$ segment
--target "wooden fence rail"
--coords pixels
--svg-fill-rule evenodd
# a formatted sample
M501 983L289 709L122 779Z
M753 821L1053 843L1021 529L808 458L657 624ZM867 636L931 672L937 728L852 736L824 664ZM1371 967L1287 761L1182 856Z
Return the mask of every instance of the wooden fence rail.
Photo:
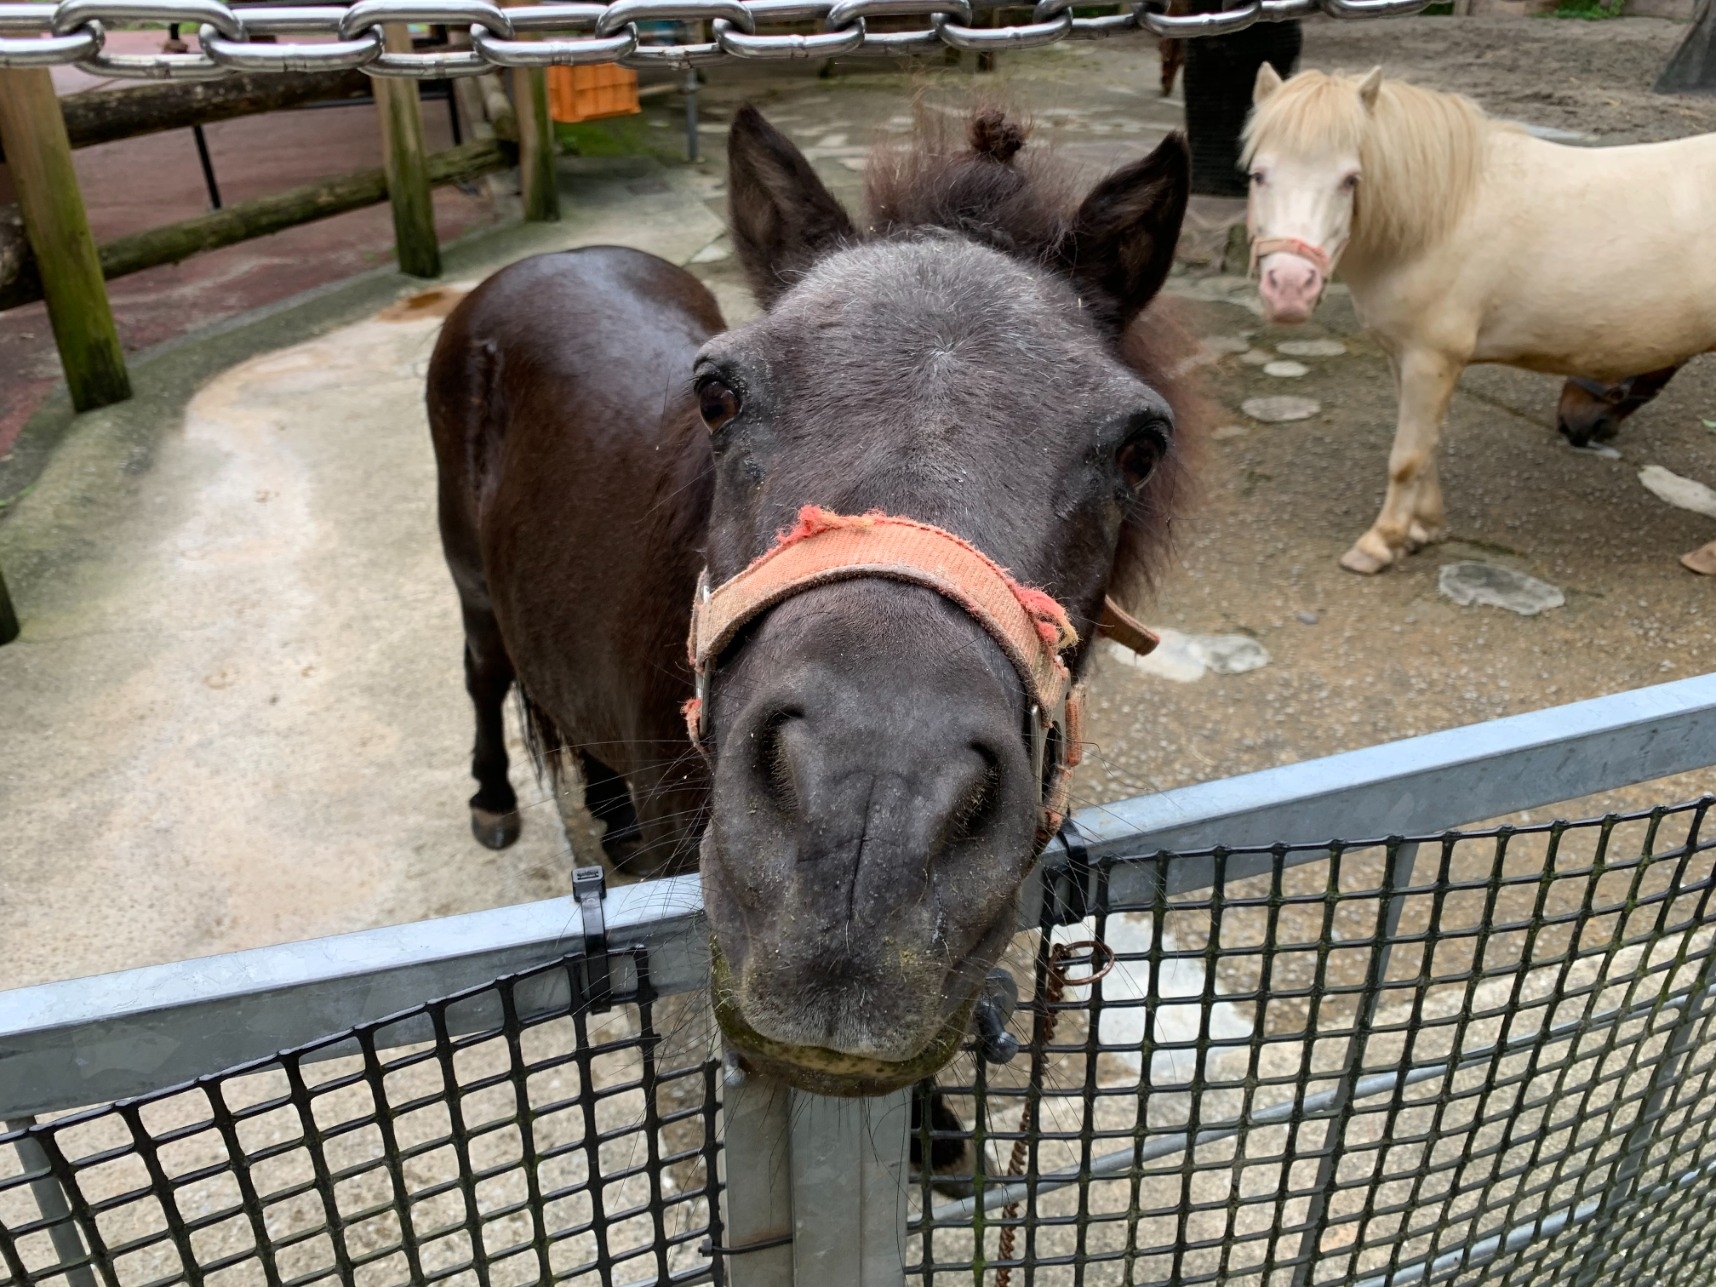
M17 208L0 208L0 310L44 299L73 407L80 413L123 400L132 392L104 281L386 200L393 205L396 253L402 272L432 278L441 272L430 190L519 164L526 220L559 218L544 71L514 71L511 85L519 107L473 142L431 155L425 152L417 82L365 77L361 74L244 74L204 83L152 85L59 98L46 68L0 69L0 154L17 193ZM327 100L357 98L373 93L381 117L385 165L260 198L97 246L92 237L72 161L72 148ZM0 576L0 646L18 636L20 626L4 581ZM408 29L400 25L385 32L389 48L410 49ZM487 97L465 93L467 110Z

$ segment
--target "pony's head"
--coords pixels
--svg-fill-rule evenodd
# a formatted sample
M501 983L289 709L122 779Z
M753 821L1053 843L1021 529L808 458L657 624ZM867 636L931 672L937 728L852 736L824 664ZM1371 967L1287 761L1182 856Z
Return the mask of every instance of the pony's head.
M715 458L705 603L727 622L707 638L698 733L714 769L700 871L714 939L717 1012L727 1039L758 1066L820 1093L875 1093L928 1076L957 1048L985 974L1015 931L1016 894L1042 843L1044 779L1072 749L1043 743L1030 668L961 593L837 554L893 516L892 536L919 546L917 570L964 563L962 588L1018 601L1076 677L1107 595L1132 589L1163 545L1182 454L1173 410L1150 366L1156 322L1140 317L1167 277L1189 189L1188 151L1177 135L1076 200L1019 156L1024 132L998 112L978 113L961 144L873 157L867 213L855 223L789 140L746 107L730 131L730 204L735 247L765 313L704 345L693 376ZM783 593L774 570L791 562L802 569ZM877 558L911 561L898 541Z
M1248 220L1264 313L1270 321L1294 323L1308 320L1342 256L1405 252L1436 239L1462 212L1476 179L1483 146L1482 112L1468 100L1383 79L1380 67L1361 76L1306 71L1284 81L1267 62L1260 66L1254 88L1254 109L1245 131L1242 158L1250 177Z

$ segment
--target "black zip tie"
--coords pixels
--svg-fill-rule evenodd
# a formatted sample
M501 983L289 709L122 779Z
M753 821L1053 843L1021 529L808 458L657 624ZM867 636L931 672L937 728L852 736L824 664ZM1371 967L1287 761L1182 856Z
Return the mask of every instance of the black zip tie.
M611 983L603 902L606 896L604 868L596 866L575 868L572 873L573 895L578 905L582 922L583 976L589 1013L603 1013L611 1008Z

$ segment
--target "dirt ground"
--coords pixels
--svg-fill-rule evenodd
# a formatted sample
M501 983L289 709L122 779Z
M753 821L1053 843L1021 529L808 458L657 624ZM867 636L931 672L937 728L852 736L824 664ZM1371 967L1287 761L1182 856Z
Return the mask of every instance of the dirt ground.
M1253 294L1244 281L1186 274L1172 283L1197 332L1266 353L1281 341L1334 336L1349 349L1298 379L1277 379L1235 354L1207 369L1207 389L1220 407L1201 494L1176 563L1149 612L1151 623L1199 633L1252 635L1268 650L1272 664L1247 674L1177 684L1102 660L1089 729L1096 746L1078 783L1082 803L1106 801L1705 672L1716 660L1705 624L1716 587L1682 570L1676 556L1716 536L1716 524L1658 501L1635 478L1647 463L1716 483L1716 436L1701 420L1716 418L1716 360L1698 359L1621 431L1618 461L1570 451L1553 431L1558 380L1498 367L1469 370L1451 411L1442 459L1451 539L1379 578L1354 577L1335 562L1380 506L1395 405L1385 361L1337 294L1307 328L1268 328L1245 306ZM1716 130L1716 99L1650 95L1649 85L1684 28L1664 20L1448 19L1435 17L1377 23L1308 21L1303 66L1334 69L1376 66L1432 87L1470 94L1493 114L1613 143ZM1178 120L1179 102L1157 97L1153 48L1144 40L1068 45L1004 62L993 78L945 71L919 80L923 101L945 107L978 95L1021 107L1036 123L1035 145L1048 145L1094 172L1135 157ZM866 136L906 128L895 77L841 68L826 90L743 70L716 78L704 97L711 119L752 98L809 148L820 174L844 199L857 200ZM1459 608L1437 593L1439 568L1457 560L1493 561L1562 587L1568 606L1529 619L1484 606ZM1265 426L1239 411L1244 400L1284 392L1316 398L1323 412L1305 423ZM1632 807L1716 787L1716 774L1614 795L1602 807ZM695 265L735 316L740 291L731 261Z

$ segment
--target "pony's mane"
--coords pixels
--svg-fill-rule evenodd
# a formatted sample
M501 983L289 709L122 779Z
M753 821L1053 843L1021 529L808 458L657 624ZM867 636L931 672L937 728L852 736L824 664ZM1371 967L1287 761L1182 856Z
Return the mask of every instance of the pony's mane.
M1260 148L1303 155L1341 151L1358 153L1362 174L1354 205L1352 249L1361 254L1413 250L1436 243L1463 214L1480 180L1489 130L1495 127L1480 107L1465 96L1432 91L1394 80L1382 81L1374 106L1367 111L1356 92L1361 76L1308 71L1293 76L1256 108L1245 129L1242 161L1249 166Z
M1047 271L1060 271L1061 253L1089 181L1045 149L1027 149L1028 127L996 107L980 107L962 119L928 112L920 103L914 131L906 140L878 143L866 166L864 237L875 240L945 229ZM1119 342L1119 357L1167 400L1175 415L1175 445L1148 480L1123 525L1109 592L1123 603L1134 604L1150 590L1174 538L1176 516L1184 506L1210 410L1191 376L1197 346L1169 298L1160 295L1130 326Z

